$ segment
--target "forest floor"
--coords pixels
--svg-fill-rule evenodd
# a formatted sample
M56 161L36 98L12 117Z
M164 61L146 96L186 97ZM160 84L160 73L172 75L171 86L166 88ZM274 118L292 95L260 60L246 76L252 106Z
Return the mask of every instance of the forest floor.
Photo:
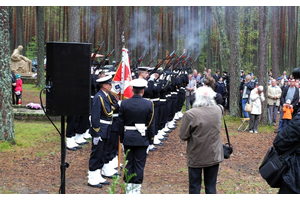
M30 147L14 148L4 151L0 151L0 193L23 194L54 194L59 192L60 182L60 167L61 157L59 136L55 130L45 131L39 136L43 138L42 142L36 147ZM218 176L217 190L217 194L273 194L278 192L278 189L270 188L266 182L260 176L258 169L267 151L276 135L274 131L277 127L260 126L258 134L246 132L240 132L236 130L241 122L239 119L226 116L227 124L230 135L230 140L233 146L234 151L230 158L223 161L220 165ZM177 129L173 130L163 145L153 152L149 152L147 159L142 187L142 194L188 194L188 168L186 162L186 142L180 140L178 136L178 131L180 124L179 120ZM109 194L108 189L113 187L110 185L104 186L100 189L94 188L87 186L88 164L91 148L91 142L80 150L74 151L67 150L66 155L66 161L71 165L66 169L65 186L65 190L67 194ZM37 103L34 96L24 95L25 101ZM120 195L123 191L118 184L115 188L115 193ZM223 125L221 134L224 144L226 141L226 136ZM204 193L204 184L200 193ZM40 122L49 124L49 121ZM21 123L20 121L16 120L15 123ZM31 123L31 121L23 122L22 123ZM111 183L113 179L108 179Z

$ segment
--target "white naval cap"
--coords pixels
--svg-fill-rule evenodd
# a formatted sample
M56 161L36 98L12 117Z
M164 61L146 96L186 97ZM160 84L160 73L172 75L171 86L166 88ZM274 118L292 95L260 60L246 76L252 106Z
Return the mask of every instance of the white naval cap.
M112 81L112 76L110 75L106 75L108 76L105 76L96 80L96 82L104 84L107 83L114 83L114 81Z
M138 67L139 72L140 71L144 71L148 72L149 71L149 67L143 66L142 67Z
M106 75L111 75L112 76L116 74L116 72L112 71L110 72L105 72Z
M143 88L147 87L148 82L144 79L137 78L139 79L135 79L130 82L130 85L133 87L139 88Z

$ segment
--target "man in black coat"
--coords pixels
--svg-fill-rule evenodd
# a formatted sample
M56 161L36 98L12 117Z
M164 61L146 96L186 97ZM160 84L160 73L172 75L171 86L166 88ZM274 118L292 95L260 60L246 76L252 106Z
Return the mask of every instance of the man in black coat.
M112 76L106 76L101 78L97 79L98 84L99 82L100 89L95 95L93 99L93 103L91 111L91 125L90 132L92 136L92 146L90 158L89 160L88 185L92 187L96 187L100 188L104 185L108 185L110 183L103 178L100 172L104 165L106 161L106 156L108 149L108 144L109 134L111 130L113 112L110 101L107 96L112 87L111 82L112 84Z
M300 194L300 148L298 148L286 158L286 161L288 166L287 170L283 175L283 181L279 191L280 194ZM275 138L273 142L273 146L274 146L276 150L280 155L288 151L300 143L300 112L298 112L289 123L288 125L282 128L282 129Z
M126 166L127 172L127 176L124 176L124 181L126 184L126 194L140 194L141 189L141 185L143 182L143 178L147 155L149 150L149 146L154 143L153 142L155 131L155 125L153 120L154 110L154 106L152 102L148 100L142 98L144 91L144 89L147 85L147 81L143 79L136 79L131 82L131 84L133 87L133 91L134 95L129 99L123 100L120 108L119 115L119 124L120 142L123 144L125 153L129 150L126 158L128 162ZM130 175L135 173L137 174L127 181L127 179Z

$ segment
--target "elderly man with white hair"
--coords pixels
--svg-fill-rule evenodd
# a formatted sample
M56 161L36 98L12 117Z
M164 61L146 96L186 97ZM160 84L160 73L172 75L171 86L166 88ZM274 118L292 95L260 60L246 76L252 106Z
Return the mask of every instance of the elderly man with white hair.
M261 85L256 88L253 89L250 94L250 103L254 105L250 114L249 128L249 132L252 133L258 133L258 129L259 117L261 115L262 109L261 110L262 105L261 105L264 100L265 102L265 99L263 91L263 86Z
M222 113L223 108L217 105L214 98L215 94L211 87L204 86L197 89L195 95L195 101L193 105L193 108L185 112L183 116L178 135L180 139L187 142L187 159L189 182L189 194L199 194L201 189L202 177L202 169L204 173L205 194L216 194L216 185L219 166L219 163L224 160L224 156L221 135Z

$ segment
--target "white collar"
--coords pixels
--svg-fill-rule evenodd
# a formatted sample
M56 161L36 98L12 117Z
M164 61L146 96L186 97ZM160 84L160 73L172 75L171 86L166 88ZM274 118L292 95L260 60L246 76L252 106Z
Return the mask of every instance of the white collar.
M106 96L107 98L108 94L109 93L107 93L101 89Z

